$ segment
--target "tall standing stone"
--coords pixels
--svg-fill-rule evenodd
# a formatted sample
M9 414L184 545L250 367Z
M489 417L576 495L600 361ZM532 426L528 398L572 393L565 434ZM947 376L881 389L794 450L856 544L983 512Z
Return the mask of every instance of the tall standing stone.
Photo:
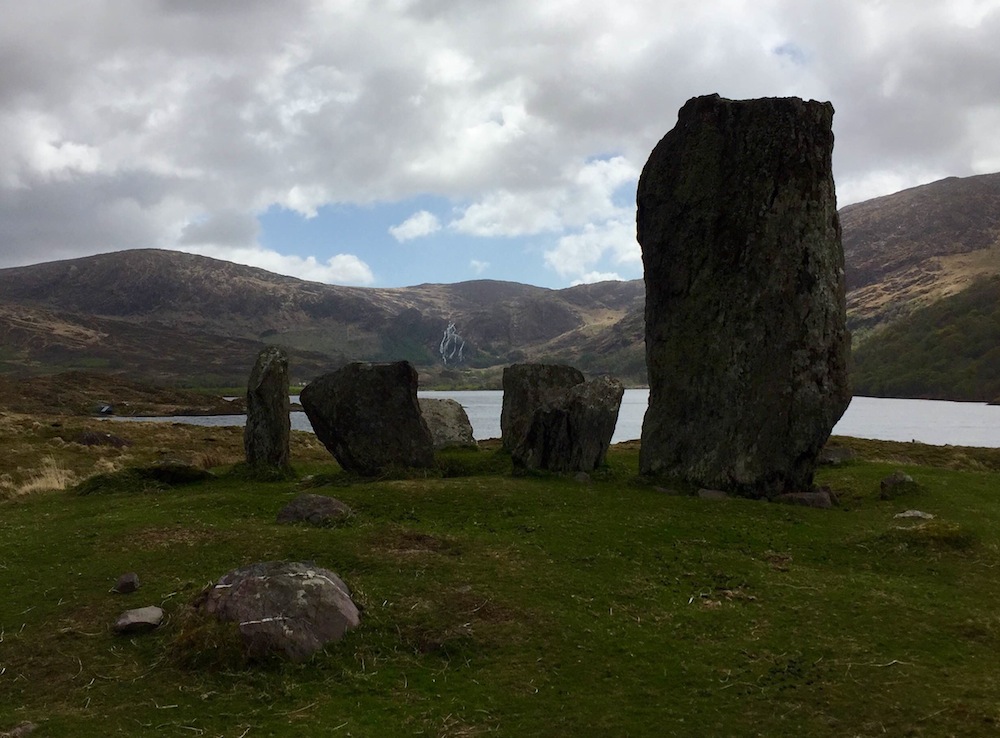
M268 346L260 352L249 378L247 392L247 417L244 433L244 445L246 461L251 469L284 472L290 469L290 455L289 446L290 432L288 360L286 353L280 347Z
M367 476L376 476L395 467L433 467L434 455L432 436L420 412L417 396L418 374L408 361L390 363L353 363L313 380L301 392L300 401L317 437L332 454L344 470Z
M755 497L769 497L810 487L819 451L850 401L843 257L831 165L833 108L830 104L789 98L732 101L714 95L690 99L680 110L677 124L655 147L641 175L637 195L637 236L642 249L646 289L646 351L651 397L642 426L641 472L679 477L700 486Z

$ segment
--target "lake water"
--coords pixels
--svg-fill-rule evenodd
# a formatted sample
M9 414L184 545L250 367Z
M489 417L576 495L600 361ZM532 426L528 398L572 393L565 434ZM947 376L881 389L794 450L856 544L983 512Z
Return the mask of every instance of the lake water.
M929 444L992 447L1000 447L1000 406L991 406L981 403L964 403L941 401L855 397L843 417L834 429L834 434L862 438L899 441L916 441ZM423 397L456 399L466 408L476 439L500 437L500 415L502 403L502 391L422 391L418 394ZM648 401L648 390L626 390L620 411L613 442L640 438L642 421ZM244 415L217 416L117 419L181 422L203 425L244 425ZM293 429L311 431L311 425L303 412L292 412L291 419Z

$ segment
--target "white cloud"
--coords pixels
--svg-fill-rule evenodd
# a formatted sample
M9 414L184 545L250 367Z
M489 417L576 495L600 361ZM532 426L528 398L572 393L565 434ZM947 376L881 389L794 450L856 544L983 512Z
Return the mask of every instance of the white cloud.
M572 287L582 284L590 284L605 281L622 281L623 278L616 272L599 272L593 271L583 275L571 282Z
M261 268L271 272L295 277L306 280L335 284L364 286L374 283L374 276L369 266L355 255L349 254L337 254L323 261L313 256L303 257L279 253L275 251L258 247L186 246L177 249L186 252Z
M641 251L636 239L634 216L629 211L621 213L621 217L598 224L587 224L582 230L562 236L554 248L546 251L544 257L546 264L563 277L586 281L584 275L595 273L594 267L604 259L619 265L632 266L641 261Z
M545 237L556 242L546 255L567 279L610 268L635 252L607 223L631 220L620 212L653 145L674 125L678 108L691 96L715 92L731 97L794 95L832 101L836 109L834 164L842 203L949 175L966 175L1000 168L1000 43L999 0L849 2L638 0L627 3L551 0L464 3L418 0L378 3L301 0L198 3L187 0L6 2L0 43L0 266L133 247L175 247L195 237L204 213L236 213L246 221L276 206L316 219L327 206L393 203L424 195L450 200L459 209L444 227L471 237ZM327 270L332 251L315 257L316 269ZM245 233L226 236L247 243L254 240ZM539 265L524 259L526 276Z
M433 214L425 210L421 210L408 218L400 224L389 228L389 232L397 241L402 242L426 236L441 230L440 220Z
M480 275L484 273L490 266L489 262L474 259L470 261L470 268L475 274Z

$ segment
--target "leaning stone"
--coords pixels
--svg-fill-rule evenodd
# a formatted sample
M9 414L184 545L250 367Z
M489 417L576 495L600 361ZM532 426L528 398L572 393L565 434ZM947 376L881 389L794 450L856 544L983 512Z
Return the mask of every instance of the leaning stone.
M290 408L287 354L280 347L268 346L259 353L249 378L246 396L246 410L247 416L244 432L244 446L246 462L251 469L264 469L274 471L289 471Z
M917 491L919 487L911 476L900 470L898 470L880 481L880 499L885 500L891 500L906 494Z
M346 632L360 625L360 614L347 586L335 573L308 563L264 562L233 570L202 592L195 604L196 608L222 621L236 623L248 656L255 658L276 655L298 662L304 661L326 645L340 640Z
M329 527L351 516L351 509L344 503L331 497L306 493L298 496L279 511L277 518L278 523L283 524L304 522L319 527Z
M435 451L446 448L479 448L473 434L473 429L466 412L462 405L455 400L446 398L419 398L418 402L421 414L431 434Z
M810 489L818 455L851 399L847 369L850 341L846 325L844 261L831 165L833 107L829 104L790 98L732 101L714 95L690 99L680 110L677 125L657 144L643 170L637 189L637 235L642 251L646 289L645 336L650 398L642 429L640 468L643 474L677 477L691 483L750 497L768 497Z
M114 630L120 634L129 634L146 632L156 629L162 622L164 614L161 608L154 606L150 606L126 611L119 617L114 626Z
M120 594L127 594L135 592L139 588L140 584L138 575L134 572L130 572L120 576L113 588L113 591Z
M376 476L395 467L427 468L433 465L433 442L417 402L417 373L408 361L380 364L354 363L314 380L301 391L300 402L318 438L333 455L344 470L366 476Z
M503 449L512 452L523 439L528 430L535 412L549 397L553 391L566 390L585 381L584 375L577 369L568 365L536 364L514 364L504 369L502 381L503 393L501 416L501 430Z
M534 413L525 435L512 451L512 459L515 467L523 469L541 469L558 472L590 472L603 464L615 429L624 389L621 381L608 377L600 378L578 384L566 390L550 392Z

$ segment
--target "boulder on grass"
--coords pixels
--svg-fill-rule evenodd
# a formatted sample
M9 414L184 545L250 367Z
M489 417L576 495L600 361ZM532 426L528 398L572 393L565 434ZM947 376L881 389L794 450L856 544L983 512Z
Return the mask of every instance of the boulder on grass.
M550 392L543 403L534 411L529 425L522 439L513 449L512 458L516 468L541 469L559 472L590 472L603 464L615 429L624 389L621 381L608 377L600 378L577 384L568 389Z
M278 524L284 524L304 522L319 527L329 527L349 517L352 511L346 504L334 498L326 496L306 493L298 496L279 511L277 518Z
M891 474L880 481L880 499L885 500L890 500L895 499L901 496L913 493L919 491L919 486L911 476L900 470L896 470Z
M433 443L430 432L421 414L417 398L417 373L408 361L390 363L354 363L314 380L301 391L300 402L318 438L333 455L344 470L366 476L376 476L393 468L406 467L426 468L433 466Z
M576 368L565 365L525 363L510 365L504 369L502 382L503 392L501 415L501 429L503 448L511 453L523 439L528 430L535 412L549 397L552 392L568 389L585 381L584 375Z
M153 606L127 610L117 620L114 627L115 632L121 634L131 634L147 632L156 629L162 622L165 613L161 608Z
M360 613L346 584L333 572L308 563L272 561L250 565L231 571L201 593L195 604L195 608L222 621L236 623L246 652L252 658L279 656L297 662L303 662L326 645L340 640L346 632L360 625Z
M478 448L468 416L462 405L455 400L446 398L419 398L419 407L433 439L434 450L440 450L446 448Z

